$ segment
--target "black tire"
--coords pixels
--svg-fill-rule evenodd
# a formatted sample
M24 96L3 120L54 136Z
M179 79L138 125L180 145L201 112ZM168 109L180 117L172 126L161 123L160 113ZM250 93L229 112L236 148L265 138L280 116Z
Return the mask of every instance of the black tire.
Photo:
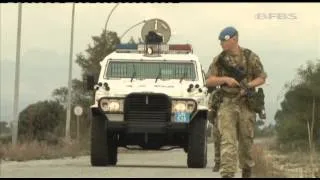
M146 150L157 150L161 149L162 145L155 143L152 143L148 144L142 144L139 146Z
M183 147L184 152L187 153L188 153L188 147Z
M207 121L205 118L199 117L200 118L193 119L189 126L189 130L188 149L187 162L188 168L206 168L207 164Z
M116 134L111 134L113 135L109 135L107 141L107 143L108 147L107 145L108 159L108 165L109 165L113 166L117 164L118 147L117 143L117 141L118 143Z
M91 129L91 165L94 166L107 166L108 164L107 141L107 132L105 126L106 120L105 122L105 117L101 114L94 114L96 113L92 114Z

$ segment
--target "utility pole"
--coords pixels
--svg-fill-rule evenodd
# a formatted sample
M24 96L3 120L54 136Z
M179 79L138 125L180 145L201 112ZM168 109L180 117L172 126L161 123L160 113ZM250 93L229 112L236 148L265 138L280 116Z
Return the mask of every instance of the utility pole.
M119 4L118 2L113 8L109 14L108 15L105 26L105 31L108 31L107 30L107 25L109 21L110 17L115 9ZM106 33L107 33L108 32L106 32Z
M1 52L2 46L1 47L2 39L2 31L1 31L3 26L2 25L2 12L1 7L2 9L2 5L0 2L0 120L2 123L1 104L2 101L1 96L1 92L2 94L1 87L2 89L1 79L2 75L1 77L2 70L1 67L2 69L1 63L2 65L2 50ZM2 128L0 125L0 136L2 133Z
M67 107L66 124L66 139L69 140L71 139L70 134L71 110L71 101L72 95L71 97L72 85L72 64L73 48L73 44L74 26L74 21L75 7L75 3L73 3L72 6L72 14L71 31L71 37L70 46L69 63L69 71L68 88L68 96Z
M2 42L1 35L2 30L1 32L1 30L3 26L2 25L2 15L1 17L2 13L1 8L2 8L2 4L0 2L0 122L2 122L1 119L2 121L1 114L1 86L2 88L1 79L1 72L2 74L1 65L2 58L1 54L2 56L1 51L1 40ZM1 175L1 171L2 159L2 155L3 157L2 151L0 151L0 177ZM2 134L2 126L0 123L0 137Z
M12 125L12 144L15 145L16 145L18 136L18 117L19 119L18 112L19 93L20 69L20 59L21 53L20 55L21 41L21 28L22 10L22 3L19 3L18 6L18 23L17 38L16 57L15 77L14 98L13 115L13 117L14 119Z

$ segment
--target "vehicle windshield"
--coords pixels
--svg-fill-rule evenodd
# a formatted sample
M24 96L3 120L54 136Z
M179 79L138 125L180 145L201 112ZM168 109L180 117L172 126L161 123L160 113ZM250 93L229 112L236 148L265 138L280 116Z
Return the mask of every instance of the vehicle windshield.
M104 78L123 78L146 79L179 79L183 78L183 80L192 80L192 81L196 80L195 65L191 62L134 62L122 61L124 62L118 61L110 61Z

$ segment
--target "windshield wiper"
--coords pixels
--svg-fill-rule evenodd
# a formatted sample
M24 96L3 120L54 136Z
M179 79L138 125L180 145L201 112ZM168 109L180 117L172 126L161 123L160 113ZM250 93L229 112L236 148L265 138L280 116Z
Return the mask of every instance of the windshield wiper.
M187 74L185 70L184 73L182 77L180 79L180 84L184 78L185 78Z
M134 64L132 62L133 70L134 71L131 77L131 83L133 79L135 76L136 78L136 72Z
M157 80L161 77L161 66L159 69L159 72L156 78L155 82L156 84Z

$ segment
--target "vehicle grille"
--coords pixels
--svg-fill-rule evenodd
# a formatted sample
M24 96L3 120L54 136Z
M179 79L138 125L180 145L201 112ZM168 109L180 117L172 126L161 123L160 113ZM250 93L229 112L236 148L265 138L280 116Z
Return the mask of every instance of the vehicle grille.
M142 123L145 122L166 122L170 120L171 110L171 102L168 96L164 94L141 94L133 93L135 94L130 94L126 97L124 105L124 115L125 121L130 122Z

